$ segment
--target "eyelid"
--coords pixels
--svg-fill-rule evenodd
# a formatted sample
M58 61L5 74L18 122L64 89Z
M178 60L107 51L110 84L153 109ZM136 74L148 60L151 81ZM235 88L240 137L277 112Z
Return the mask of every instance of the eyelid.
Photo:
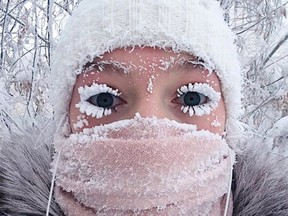
M191 84L193 83L189 83L186 85L184 85L177 89L177 96L178 98L187 93L188 92L196 92L202 94L208 98L208 101L205 103L200 105L192 106L182 105L181 107L181 111L185 113L189 112L188 113L190 117L194 115L198 116L202 116L205 114L209 114L217 107L219 102L221 98L221 93L214 90L209 84L205 83L197 83Z

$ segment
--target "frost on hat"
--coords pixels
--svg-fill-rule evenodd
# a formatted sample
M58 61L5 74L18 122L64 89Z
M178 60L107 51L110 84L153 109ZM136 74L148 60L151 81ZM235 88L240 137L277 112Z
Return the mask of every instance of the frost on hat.
M234 35L224 20L223 13L217 0L143 0L139 1L135 0L83 0L75 10L72 16L68 21L63 31L53 59L51 81L52 85L51 92L51 101L54 106L55 115L56 119L63 118L68 112L70 99L77 74L82 73L82 66L107 52L119 48L138 46L148 46L150 47L169 48L176 52L185 52L199 57L205 61L209 69L215 70L220 80L227 111L227 136L237 136L234 128L238 125L238 118L241 113L241 81L240 66L237 57L236 49L233 43L234 39Z

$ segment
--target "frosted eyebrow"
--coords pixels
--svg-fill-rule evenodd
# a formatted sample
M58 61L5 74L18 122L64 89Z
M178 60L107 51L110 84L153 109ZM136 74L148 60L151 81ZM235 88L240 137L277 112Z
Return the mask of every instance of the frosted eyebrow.
M197 68L201 67L199 68L205 68L205 63L203 59L191 56L191 58L184 59L184 58L177 61L174 67L176 67L176 69L186 69L188 70Z
M117 72L120 74L118 75L123 75L129 73L133 67L131 66L133 65L128 65L124 63L118 61L108 60L104 60L100 61L97 61L89 62L83 67L83 71L86 71L95 69L102 72Z

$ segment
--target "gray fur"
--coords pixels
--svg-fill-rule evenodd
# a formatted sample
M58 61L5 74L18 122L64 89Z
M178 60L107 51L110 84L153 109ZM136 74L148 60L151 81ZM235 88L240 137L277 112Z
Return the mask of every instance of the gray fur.
M51 181L50 166L52 158L51 156L53 151L51 143L52 143L52 133L51 129L47 135L46 130L34 128L24 131L21 135L21 131L10 136L10 141L8 141L1 143L0 164L0 215L27 216L42 216L46 214L46 209L48 201ZM64 215L54 200L52 202L49 215L54 216L59 216Z
M49 170L53 152L52 147L52 140L53 130L44 130L35 128L18 135L12 135L8 141L2 143L2 150L0 156L0 215L27 216L39 216L45 215L48 200L51 177ZM235 166L234 173L234 185L233 189L234 203L233 216L283 216L288 216L288 162L286 158L279 156L275 156L270 150L260 143L250 141L250 147L238 157L238 162ZM63 214L55 201L56 200L52 200L50 212L50 216L62 216Z
M238 156L238 162L234 168L235 178L234 203L234 211L233 215L242 216L277 216L288 216L288 158L281 155L277 155L270 150L265 144L259 141L255 142L249 143L250 147L241 155Z

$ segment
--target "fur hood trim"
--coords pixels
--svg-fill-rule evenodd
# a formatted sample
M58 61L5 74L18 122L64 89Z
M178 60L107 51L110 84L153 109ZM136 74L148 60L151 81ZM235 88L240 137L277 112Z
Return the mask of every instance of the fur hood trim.
M53 133L48 133L44 130L45 136L42 130L34 128L18 134L12 134L9 141L3 141L0 145L2 148L0 154L0 215L23 216L41 216L46 215L46 210L49 197L50 187L52 177L50 171L50 166L52 159L53 150L52 141L52 136L47 135ZM61 210L58 206L56 202L52 199L49 216L64 216Z

